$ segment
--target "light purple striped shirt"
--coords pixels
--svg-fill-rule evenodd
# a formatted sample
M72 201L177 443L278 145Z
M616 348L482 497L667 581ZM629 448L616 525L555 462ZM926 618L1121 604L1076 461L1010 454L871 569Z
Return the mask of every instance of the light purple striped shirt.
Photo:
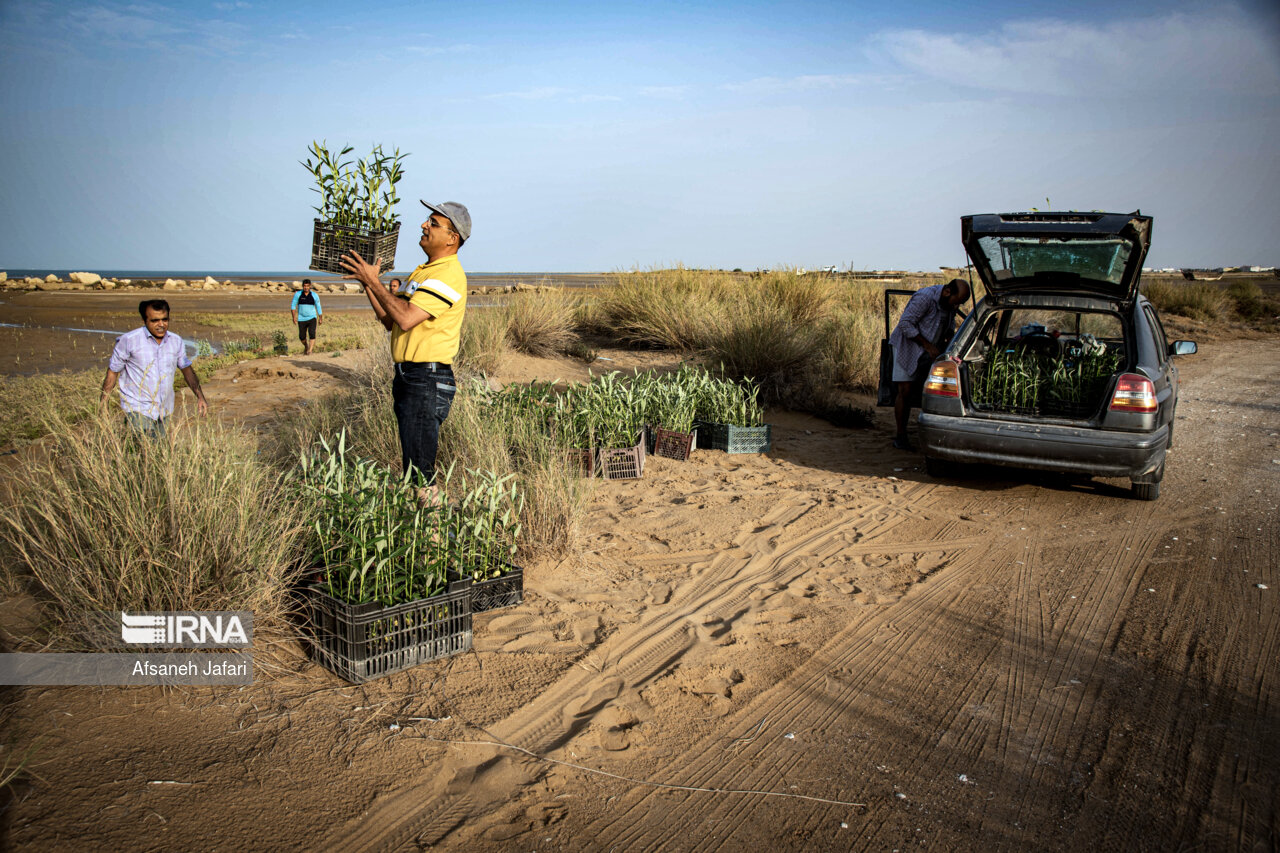
M925 352L925 348L913 339L918 334L935 343L943 322L950 313L938 303L944 285L933 285L919 290L910 299L890 338L894 351L896 362L903 372L913 372L920 358Z
M119 374L118 384L123 409L127 412L136 412L157 421L171 414L174 406L174 370L189 367L192 363L179 336L168 331L161 341L157 341L144 326L121 335L117 340L109 362L109 370Z

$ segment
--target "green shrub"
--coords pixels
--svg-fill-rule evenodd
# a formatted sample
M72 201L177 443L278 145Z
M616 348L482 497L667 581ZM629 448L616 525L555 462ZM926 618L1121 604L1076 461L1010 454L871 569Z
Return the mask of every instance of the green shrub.
M450 467L436 479L444 498L424 505L414 484L373 460L357 458L346 453L346 434L342 431L332 443L324 440L300 453L300 474L296 484L300 506L311 524L306 538L308 565L322 567L328 593L350 603L378 602L386 606L425 598L444 590L451 570L478 580L497 575L514 556L520 532L520 496L509 475L472 471L460 476Z
M494 406L491 401L498 396L482 382L460 378L459 390L441 432L437 470L488 471L501 475L514 474L514 485L522 495L520 558L561 555L575 548L592 483L579 477L562 451L565 443L548 435L548 406L520 405ZM271 456L282 469L293 465L298 449L346 428L349 452L372 460L392 472L400 471L400 447L391 398L392 369L384 335L380 345L362 348L343 390L320 399L293 416L272 449Z
M1226 292L1233 304L1236 312L1242 319L1253 321L1276 318L1280 313L1280 300L1268 297L1257 283L1252 281L1236 281L1229 285Z

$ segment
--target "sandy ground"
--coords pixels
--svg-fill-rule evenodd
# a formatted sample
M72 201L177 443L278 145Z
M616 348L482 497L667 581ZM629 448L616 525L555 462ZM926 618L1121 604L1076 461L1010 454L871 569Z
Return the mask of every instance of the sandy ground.
M592 505L581 556L528 566L524 604L475 618L475 651L356 687L307 662L291 642L260 650L257 683L242 689L7 688L9 742L41 741L30 778L9 790L0 843L8 849L263 850L908 850L1275 850L1280 840L1280 599L1277 590L1277 503L1280 497L1280 349L1271 341L1217 341L1184 360L1177 436L1159 502L1134 502L1121 481L1082 481L991 469L940 482L925 475L920 457L888 448L889 412L879 411L877 431L846 431L804 416L774 412L775 451L766 457L697 450L689 462L651 459L642 480L601 483ZM337 383L347 364L324 355L254 361L223 370L205 388L221 416L258 424ZM511 378L572 378L586 368L571 361L518 359Z

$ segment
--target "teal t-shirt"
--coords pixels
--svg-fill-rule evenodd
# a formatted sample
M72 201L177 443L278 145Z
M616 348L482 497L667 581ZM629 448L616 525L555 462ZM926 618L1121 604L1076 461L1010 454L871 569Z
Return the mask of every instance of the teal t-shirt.
M294 294L291 308L298 311L297 317L299 322L306 322L321 315L322 311L318 295L313 291L309 294L304 294L302 290Z

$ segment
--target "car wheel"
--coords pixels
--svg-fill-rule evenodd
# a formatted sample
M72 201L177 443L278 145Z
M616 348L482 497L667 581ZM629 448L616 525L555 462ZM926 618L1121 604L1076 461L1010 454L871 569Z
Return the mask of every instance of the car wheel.
M1160 482L1154 483L1132 483L1132 492L1134 497L1139 500L1150 501L1156 500L1159 496L1160 490Z
M1165 467L1163 461L1153 474L1149 476L1150 482L1137 482L1131 481L1133 495L1137 499L1147 501L1157 500L1160 492L1160 482L1162 481Z

